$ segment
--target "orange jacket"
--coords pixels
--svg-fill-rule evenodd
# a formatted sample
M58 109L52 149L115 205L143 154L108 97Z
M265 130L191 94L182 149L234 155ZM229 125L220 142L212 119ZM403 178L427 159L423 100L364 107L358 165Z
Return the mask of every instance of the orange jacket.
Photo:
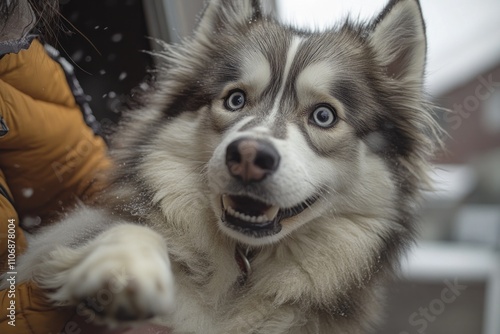
M40 43L35 39L29 48L16 54L8 54L0 58L0 118L8 128L8 132L1 137L2 124L0 124L0 259L1 271L15 271L15 263L11 261L12 268L6 267L8 256L14 252L7 244L15 245L16 261L26 245L25 234L19 222L44 225L53 221L63 208L71 208L77 198L88 202L101 187L100 174L111 166L107 155L105 143L86 124L66 80L65 74L60 65L49 57ZM65 326L74 313L73 309L53 309L45 303L42 293L29 282L15 287L15 294L8 290L0 291L0 333L46 334L63 332ZM10 325L7 310L15 300L15 326Z

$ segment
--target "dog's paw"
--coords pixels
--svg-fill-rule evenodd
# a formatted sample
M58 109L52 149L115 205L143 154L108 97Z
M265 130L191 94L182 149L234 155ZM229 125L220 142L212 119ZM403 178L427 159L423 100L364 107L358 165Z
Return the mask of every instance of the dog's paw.
M49 296L56 303L62 305L76 305L78 314L85 315L93 321L113 326L125 323L138 322L167 314L173 309L174 299L173 277L164 240L156 233L149 229L133 225L121 225L111 229L84 247L71 250L59 249L53 252L42 274L38 276L37 282L43 287L52 291Z

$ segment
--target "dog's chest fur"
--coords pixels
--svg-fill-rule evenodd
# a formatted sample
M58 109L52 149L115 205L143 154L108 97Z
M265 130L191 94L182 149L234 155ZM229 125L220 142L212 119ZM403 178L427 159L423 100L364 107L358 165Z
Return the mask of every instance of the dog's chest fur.
M205 227L195 232L183 229L176 229L161 222L154 224L165 237L169 245L169 253L177 285L176 295L180 297L177 301L175 316L161 322L176 329L175 333L197 333L201 327L204 333L247 333L269 321L269 315L277 313L281 309L294 316L284 325L275 324L277 333L297 328L298 333L303 333L304 328L310 327L311 333L326 333L332 328L350 328L353 319L357 318L373 322L379 315L368 306L375 304L378 291L368 291L371 280L377 280L376 270L368 261L364 277L354 277L358 264L354 259L350 270L348 263L339 262L334 269L324 264L339 256L339 250L344 243L339 236L333 238L327 225L318 221L313 229L305 225L301 231L301 238L269 247L250 249L251 272L247 274L237 259L237 247L247 249L217 232L215 222L197 218L197 222L189 219L190 224ZM324 243L339 244L330 251L322 247ZM360 302L367 307L363 313L356 309ZM344 220L345 225L363 223ZM207 243L202 242L199 235L207 236Z

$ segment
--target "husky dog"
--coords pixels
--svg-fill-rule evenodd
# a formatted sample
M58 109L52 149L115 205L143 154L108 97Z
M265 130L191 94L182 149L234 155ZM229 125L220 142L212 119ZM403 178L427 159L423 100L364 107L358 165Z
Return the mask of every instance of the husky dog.
M425 28L418 0L392 0L377 18L369 23L346 22L325 32L300 30L277 22L262 11L258 0L209 0L193 35L178 45L167 46L158 54L163 60L154 89L142 98L143 106L129 112L115 136L112 153L116 164L109 189L103 194L98 207L81 207L58 224L45 230L34 240L18 266L19 280L33 280L46 290L54 304L75 306L80 315L112 325L136 323L154 318L176 333L218 334L331 333L364 333L378 321L383 282L395 272L400 254L413 241L415 213L420 192L428 185L428 161L439 131L423 95L423 79L426 54Z

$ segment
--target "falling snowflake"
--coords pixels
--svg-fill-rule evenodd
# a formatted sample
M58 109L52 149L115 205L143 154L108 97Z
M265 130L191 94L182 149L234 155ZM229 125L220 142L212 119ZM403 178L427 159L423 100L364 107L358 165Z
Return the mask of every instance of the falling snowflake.
M121 72L118 79L121 81L123 80L127 77L127 73L126 72L122 72L122 74Z
M120 42L123 38L123 34L119 33L116 33L111 36L112 43L113 42L117 43Z
M83 50L79 50L75 51L71 56L71 59L75 62L80 62L83 57Z
M32 197L32 196L34 192L35 191L31 188L23 188L21 191L23 196L26 198L28 198Z
M41 218L38 216L26 216L22 219L21 226L25 229L29 229L37 226L40 225L41 221Z

